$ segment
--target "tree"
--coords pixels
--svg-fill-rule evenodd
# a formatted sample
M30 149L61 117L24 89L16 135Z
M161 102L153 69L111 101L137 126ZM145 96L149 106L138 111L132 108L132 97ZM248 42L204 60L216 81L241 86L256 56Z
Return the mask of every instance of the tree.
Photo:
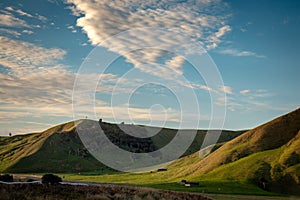
M58 182L62 182L62 180L59 176L52 174L47 174L43 175L42 179L42 183L48 185L54 185L60 183Z

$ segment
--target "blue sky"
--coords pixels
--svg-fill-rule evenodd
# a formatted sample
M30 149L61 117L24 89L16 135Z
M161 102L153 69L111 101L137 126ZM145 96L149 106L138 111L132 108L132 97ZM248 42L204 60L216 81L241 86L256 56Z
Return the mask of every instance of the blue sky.
M128 1L56 0L40 1L36 0L22 1L17 0L0 2L0 91L1 95L0 106L0 135L34 132L43 130L56 124L87 116L91 118L102 117L104 121L143 124L172 127L195 128L208 128L212 113L212 108L219 110L226 94L226 114L224 129L243 129L252 128L299 107L300 94L298 88L300 81L299 52L300 38L300 2L295 0L279 1L264 0L260 1L216 1L212 0L186 1ZM223 83L211 88L205 81L206 77L200 77L188 60L188 55L178 55L171 51L162 50L154 47L162 45L168 50L179 42L186 44L191 42L203 47L211 58L211 66L215 66L220 73ZM95 90L95 115L87 104L86 97L74 96L74 81L83 76L89 87L101 78ZM113 63L106 67L104 72L100 75L98 67L108 54L117 56ZM164 35L149 31L149 28L174 30L183 34ZM183 114L186 121L198 121L197 126L187 123L181 126ZM198 107L194 107L193 101L189 88L195 93ZM93 60L93 53L99 51L107 53ZM91 69L88 74L78 70L88 65ZM129 30L124 40L115 35ZM153 49L140 49L138 47L151 44ZM215 102L211 101L211 95L216 95ZM184 100L176 99L181 95L185 96ZM129 31L139 27L141 31ZM74 101L77 107L74 115ZM130 48L136 50L129 53ZM194 54L196 49L190 49ZM199 108L201 115L196 112ZM182 111L185 106L187 111Z

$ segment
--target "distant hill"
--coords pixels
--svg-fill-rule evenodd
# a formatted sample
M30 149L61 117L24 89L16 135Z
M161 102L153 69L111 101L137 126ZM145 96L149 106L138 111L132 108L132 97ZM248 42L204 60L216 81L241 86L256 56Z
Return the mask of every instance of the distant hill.
M242 180L249 181L261 187L264 187L268 190L276 192L293 193L300 195L300 108L283 116L277 118L267 123L248 131L223 145L218 149L204 158L199 158L198 152L187 157L182 158L169 166L178 170L177 177L184 177L196 180L210 179L229 180ZM189 163L184 166L183 163Z
M76 126L85 120L79 120L77 121L58 125L40 133L37 133L7 137L0 137L0 172L19 173L40 173L44 172L63 173L73 173L84 172L100 174L116 172L115 170L108 168L93 157L83 145L76 131ZM140 135L140 132L158 128L132 125L121 124L122 128L131 132L131 135L125 134L119 127L120 125L102 122L101 127L109 139L118 146L126 150L137 153L153 151L160 148L169 143L176 134L178 130L163 128L160 132L154 136L149 138L139 138L132 136L138 131ZM183 156L189 155L198 151L206 134L206 130L198 130L195 138L190 147ZM220 143L231 140L241 134L244 131L223 131L219 140ZM91 123L98 123L94 121Z

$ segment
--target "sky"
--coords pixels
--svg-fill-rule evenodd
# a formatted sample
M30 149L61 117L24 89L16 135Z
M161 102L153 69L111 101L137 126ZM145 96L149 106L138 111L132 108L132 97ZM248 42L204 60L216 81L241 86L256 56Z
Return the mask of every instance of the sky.
M220 128L236 130L253 128L283 114L299 108L300 96L299 89L300 17L300 2L296 0L265 0L259 1L241 0L159 0L142 1L132 0L117 1L109 0L16 0L0 2L0 135L31 133L44 130L54 125L80 118L96 119L101 118L105 121L116 123L120 122L177 128ZM211 123L212 119L218 120L217 124Z

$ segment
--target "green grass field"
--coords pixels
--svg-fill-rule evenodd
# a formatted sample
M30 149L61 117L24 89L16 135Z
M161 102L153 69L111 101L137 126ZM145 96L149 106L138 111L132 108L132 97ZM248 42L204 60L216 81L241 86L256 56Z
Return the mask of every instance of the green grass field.
M120 173L112 175L89 175L67 174L61 174L60 176L64 177L65 180L74 181L84 182L105 183L111 183L125 185L131 185L145 187L149 187L159 189L171 190L189 192L205 193L214 194L235 194L248 195L271 196L282 196L282 195L265 191L261 189L253 184L246 181L222 180L202 180L198 181L200 185L192 187L186 187L178 182L182 181L179 179L174 179L163 174L165 172L154 172L152 173Z

